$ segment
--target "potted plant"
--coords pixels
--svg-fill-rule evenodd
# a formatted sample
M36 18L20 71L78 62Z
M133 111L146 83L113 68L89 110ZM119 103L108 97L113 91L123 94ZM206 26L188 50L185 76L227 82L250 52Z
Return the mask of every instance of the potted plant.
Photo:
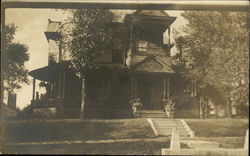
M169 118L174 118L174 116L175 104L171 98L167 99L163 99L163 103L165 110L166 113Z
M132 108L132 109L134 116L138 113L140 113L140 112L142 108L143 104L139 98L137 99L133 99L130 101Z

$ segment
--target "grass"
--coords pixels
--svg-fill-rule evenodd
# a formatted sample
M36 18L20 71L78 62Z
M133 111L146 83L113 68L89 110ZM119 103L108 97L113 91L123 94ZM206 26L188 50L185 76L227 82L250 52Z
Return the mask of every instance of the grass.
M20 122L12 123L10 122L5 124L5 142L37 142L48 141L81 140L99 140L112 139L145 138L155 138L153 131L150 126L148 122L144 119L121 119L119 120L68 120L48 121Z
M159 155L162 147L163 148L169 146L169 140L168 142L164 141L149 142L143 141L139 141L141 142L122 142L112 143L104 144L106 143L86 144L79 144L51 145L19 146L8 147L5 153L12 154L57 154L61 153L66 154L100 154L104 155L106 154L111 155L115 154L124 155L136 155L140 154L151 155L155 154Z
M249 127L249 120L247 119L186 119L186 121L190 128L195 131L195 136L202 137L239 137L244 136L246 135L246 131Z
M132 141L133 139L125 141L118 141L111 143L92 143L70 144L62 144L58 145L54 144L50 145L29 145L13 146L9 146L5 149L5 153L10 154L65 154L85 154L112 155L160 155L161 153L161 149L164 148L169 148L170 144L170 138L156 138L151 140L145 139L141 139L137 141ZM186 144L181 144L181 148L188 148Z
M202 138L202 140L210 141L212 142L216 142L220 143L220 147L223 148L243 148L245 139L245 137L211 137L207 138Z
M68 141L79 140L89 141L90 140L96 140L96 142L88 143L87 142L68 144L64 143L60 144L41 144L33 145L29 144L23 145L5 146L5 150L4 153L13 154L94 154L106 154L111 155L115 154L124 155L160 155L161 149L164 148L169 148L170 141L170 137L166 138L156 138L148 122L144 119L120 119L118 120L43 120L39 121L35 120L31 121L27 121L7 122L4 128L6 133L5 136L5 142L13 143L18 142ZM246 130L248 127L248 120L244 119L186 119L187 122L191 129L195 131L197 138L193 139L212 141L220 143L221 147L226 148L242 148L244 143L244 138ZM182 148L188 148L186 144L181 144ZM99 140L111 140L111 142L102 142ZM119 141L119 139L125 140L127 141Z

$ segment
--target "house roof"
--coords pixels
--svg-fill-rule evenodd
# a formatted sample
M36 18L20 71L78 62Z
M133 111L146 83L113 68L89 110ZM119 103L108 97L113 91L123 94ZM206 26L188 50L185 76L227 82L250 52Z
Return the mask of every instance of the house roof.
M132 14L132 15L136 15L151 16L156 16L167 17L171 17L163 10L138 10L133 13Z
M44 32L47 39L47 40L51 39L55 40L58 36L59 29L61 24L61 22L57 21L53 21L49 19L48 18L49 23L48 24L47 30Z
M49 23L48 24L47 31L45 32L58 32L59 28L61 24L61 22L59 21L53 21L49 19L48 18Z
M68 61L64 61L47 66L37 69L33 70L29 72L29 75L35 78L36 79L43 81L53 82L56 78L58 76L58 72L66 69L70 69L70 66L71 62L69 59ZM107 71L109 70L114 71L119 71L124 72L128 71L128 68L125 66L121 64L97 64L97 67L91 71L98 71L96 70Z
M164 10L138 10L131 14L126 14L123 21L124 24L129 24L134 23L131 21L133 21L138 24L139 23L143 26L149 25L148 26L148 27L152 27L153 24L157 25L158 27L160 23L161 29L166 30L176 19L176 17L169 16Z
M70 62L71 61L64 61L62 62L61 62L49 65L50 66L46 66L35 70L30 71L29 74L30 76L34 77L34 78L42 81L46 81L50 82L54 80L60 70L69 68Z
M148 56L133 56L131 60L131 71L136 72L144 72L161 73L175 73L173 69L172 68L172 64L170 58L165 56L157 56L152 55Z

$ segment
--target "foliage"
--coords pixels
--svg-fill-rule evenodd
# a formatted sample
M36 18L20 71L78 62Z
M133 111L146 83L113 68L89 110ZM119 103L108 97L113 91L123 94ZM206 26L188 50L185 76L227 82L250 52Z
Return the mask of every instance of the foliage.
M164 99L162 100L163 102L164 107L167 112L170 112L175 110L175 105L174 101L170 98L168 99Z
M110 24L114 21L116 17L114 13L108 10L92 9L77 9L68 11L71 13L65 22L71 25L62 27L62 40L64 48L69 51L72 58L73 66L76 71L80 73L83 73L92 68L95 68L99 56L107 53L110 49L112 43L111 37L112 37L110 28Z
M139 98L138 99L134 99L130 100L130 103L132 107L132 109L134 113L138 111L136 110L141 110L141 109L143 105L143 104Z
M85 83L86 73L89 69L93 69L97 67L98 57L105 54L111 50L110 48L112 44L112 34L111 36L112 31L110 26L116 17L114 13L108 10L92 9L74 9L68 11L69 15L66 20L66 24L62 25L61 32L61 45L63 49L69 52L72 59L72 67L80 76L82 80L82 96L81 111L80 118L84 118L85 93Z
M20 82L21 83L28 83L28 79L27 77L28 71L25 67L24 63L29 60L28 47L24 44L14 41L14 38L17 27L13 24L5 26L6 30L6 38L2 39L5 41L3 43L4 45L2 53L2 66L3 72L4 90L11 91L21 88Z
M247 13L225 12L208 12L204 11L200 12L194 11L186 11L181 15L189 22L183 29L183 34L176 37L176 46L179 52L175 57L178 64L178 70L183 73L183 75L191 80L197 80L197 94L201 96L207 96L206 87L211 86L219 91L228 104L232 101L238 104L242 103L247 104L248 102L248 52L248 40L247 17Z

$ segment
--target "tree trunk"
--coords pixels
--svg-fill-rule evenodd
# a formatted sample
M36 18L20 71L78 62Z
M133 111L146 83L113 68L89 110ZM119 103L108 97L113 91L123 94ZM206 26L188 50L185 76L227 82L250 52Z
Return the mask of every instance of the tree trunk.
M228 118L231 118L232 117L232 113L231 102L232 101L228 100L228 105L227 103L228 107Z
M244 116L243 104L241 102L240 104L240 109L239 107L240 110L236 112L239 112L242 119Z
M203 98L201 99L200 100L200 117L201 119L205 119L205 109L204 98Z
M81 103L80 118L80 119L84 119L85 115L85 95L86 97L85 92L85 77L84 76L80 77L82 78L82 92Z
M206 100L206 118L209 118L210 116L210 111L209 98Z
M218 112L219 114L219 108L217 107L220 107L216 104L215 106L214 104L215 112L215 117L218 118L219 116Z

